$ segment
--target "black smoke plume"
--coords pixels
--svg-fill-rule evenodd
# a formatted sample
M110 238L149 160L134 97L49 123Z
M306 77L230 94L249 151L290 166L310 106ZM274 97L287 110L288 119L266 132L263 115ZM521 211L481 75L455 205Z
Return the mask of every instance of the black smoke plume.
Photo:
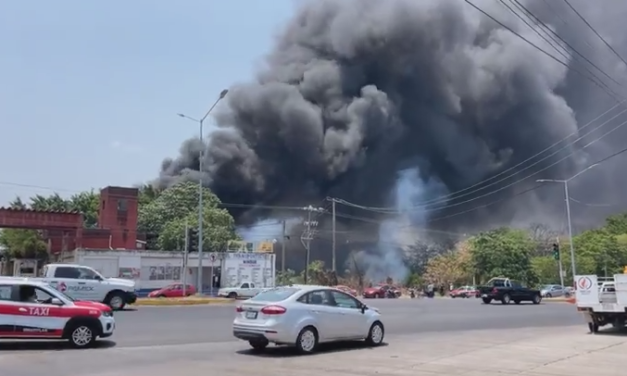
M566 60L498 1L472 1L548 52L567 62L568 67L559 65L461 0L315 0L302 4L277 41L256 81L232 86L217 119L220 129L211 134L205 153L203 180L224 202L245 204L304 205L332 196L368 206L393 206L390 196L402 170L417 169L423 185L440 187L439 193L454 192L477 183L527 159L570 134L608 108L615 101L579 73L592 71L609 85L615 85L566 47ZM566 178L586 164L624 145L625 132L619 131L583 151L579 142L521 174L479 192L449 202L449 207L426 214L427 219L445 216L509 196L535 185L536 178ZM562 1L522 1L524 5L570 44L622 84L625 80L625 66ZM485 225L506 224L529 217L551 218L561 225L563 218L563 200L561 188L547 186L527 195L437 223L444 228L478 228ZM570 1L620 53L626 52L624 25L627 2L618 0L598 2ZM615 187L626 178L615 173L620 163L609 163L577 181L573 190L579 200L624 203ZM158 182L165 187L180 179L198 178L198 153L202 145L195 139L184 143L177 158L164 160ZM537 175L490 196L462 205L453 205L507 185L549 165L572 152L573 156ZM608 213L576 217L577 222L588 224ZM589 141L619 123L614 122L590 136ZM622 87L612 86L612 90L624 94Z

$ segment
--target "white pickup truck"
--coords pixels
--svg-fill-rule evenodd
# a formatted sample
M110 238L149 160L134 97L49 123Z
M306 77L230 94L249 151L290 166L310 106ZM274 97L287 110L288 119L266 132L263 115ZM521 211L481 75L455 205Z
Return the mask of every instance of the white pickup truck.
M126 304L133 304L137 299L135 291L135 282L130 280L114 278L105 278L98 272L91 267L72 264L47 264L43 269L41 278L28 278L33 280L42 281L46 283L76 300L101 302L108 305L115 310L120 310L124 308Z
M244 282L239 287L225 288L221 288L218 292L218 297L226 297L232 299L246 299L251 298L256 295L260 292L266 290L267 288L256 287L254 283Z

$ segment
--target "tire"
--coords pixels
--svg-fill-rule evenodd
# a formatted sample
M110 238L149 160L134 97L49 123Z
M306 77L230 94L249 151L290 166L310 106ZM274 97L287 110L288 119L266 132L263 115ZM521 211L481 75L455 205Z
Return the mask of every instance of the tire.
M506 293L506 295L505 293L501 299L501 303L504 305L506 305L510 303L511 299L510 295Z
M233 292L230 292L227 297L230 299L237 299L238 296L237 293Z
M451 299L452 297L453 299L457 297L455 295L451 295Z
M157 298L166 298L166 296L164 295L161 295L157 296Z
M519 300L514 300L515 305L516 304L520 304L522 302Z
M71 326L67 333L67 337L71 346L74 348L88 348L93 346L97 338L97 332L95 326L91 324L87 323L78 323Z
M545 298L552 298L552 295L549 293L548 292L545 296Z
M541 303L542 297L538 294L536 295L534 295L532 302L533 304L537 305Z
M483 303L486 304L490 304L492 301L492 299L490 298L482 298Z
M299 354L313 354L318 346L318 334L316 329L311 326L307 326L300 331L297 337L295 345L296 349Z
M266 340L250 340L249 343L252 348L257 351L262 351L266 349L269 344L270 343Z
M379 346L383 343L384 333L385 335L383 324L378 321L373 323L366 338L366 344L369 346Z
M126 304L124 297L124 295L120 292L111 292L107 297L104 303L111 307L111 309L115 311L124 309L124 308Z
M599 325L595 323L588 323L588 326L590 333L594 333L592 334L598 333L599 329Z

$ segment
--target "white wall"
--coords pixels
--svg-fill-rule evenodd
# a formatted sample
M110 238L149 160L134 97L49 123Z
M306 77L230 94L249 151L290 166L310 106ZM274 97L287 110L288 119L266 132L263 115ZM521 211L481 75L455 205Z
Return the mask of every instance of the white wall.
M107 277L111 277L132 279L136 281L138 290L151 289L157 289L176 282L182 282L183 274L184 252L176 252L95 250L77 250L67 255L62 262L74 262L92 267ZM222 262L219 255L205 253L202 260L203 270L203 282L206 290L211 284L211 267L218 268ZM200 261L197 254L193 253L188 255L187 272L187 283L195 285L197 280L197 269Z

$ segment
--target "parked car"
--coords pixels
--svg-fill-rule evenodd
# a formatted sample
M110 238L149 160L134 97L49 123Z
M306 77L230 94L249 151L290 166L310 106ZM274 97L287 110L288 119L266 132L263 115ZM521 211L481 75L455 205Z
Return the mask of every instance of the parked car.
M335 288L342 291L347 293L354 297L356 297L358 293L356 292L358 291L347 286L341 285L336 285Z
M512 300L515 304L519 304L523 301L529 301L535 304L540 304L542 297L540 290L532 289L524 287L521 283L505 278L492 278L487 284L479 288L481 294L482 300L485 304L489 304L494 300L499 301L503 304L509 304Z
M265 290L237 306L232 328L234 337L247 341L254 350L262 351L271 343L295 346L299 353L306 354L314 352L320 343L353 340L364 340L370 346L382 345L385 330L383 318L377 309L367 306L359 300L340 290L331 287L306 285L292 285Z
M401 295L401 291L393 286L387 285L380 285L371 287L364 289L363 296L365 298L396 298Z
M449 294L451 298L467 298L476 297L478 293L475 287L473 286L463 286L456 289L452 290Z
M562 285L546 285L541 288L541 293L542 297L547 298L558 297L562 297L566 295L566 291Z
M186 289L183 289L183 284L175 283L176 284L171 284L160 289L152 291L148 294L148 298L177 298L189 296L196 294L196 290L194 286L190 285L186 285Z
M252 297L263 291L267 290L268 288L259 287L252 283L247 282L243 282L239 287L230 287L220 288L218 291L218 297L225 297L231 299L247 299Z

